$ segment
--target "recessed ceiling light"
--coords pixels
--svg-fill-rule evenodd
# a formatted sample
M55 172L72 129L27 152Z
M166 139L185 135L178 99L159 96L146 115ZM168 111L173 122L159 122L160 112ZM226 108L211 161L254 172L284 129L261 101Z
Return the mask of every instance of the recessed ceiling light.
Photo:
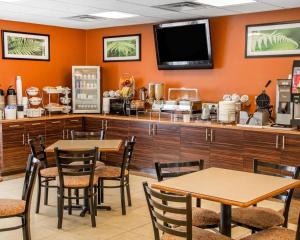
M194 1L196 2L209 5L218 7L234 5L244 4L248 3L252 3L257 2L254 0L198 0Z
M93 14L89 14L89 15L99 17L105 18L116 19L129 18L136 17L139 15L133 14L122 12L115 11L111 11L109 12L102 12Z

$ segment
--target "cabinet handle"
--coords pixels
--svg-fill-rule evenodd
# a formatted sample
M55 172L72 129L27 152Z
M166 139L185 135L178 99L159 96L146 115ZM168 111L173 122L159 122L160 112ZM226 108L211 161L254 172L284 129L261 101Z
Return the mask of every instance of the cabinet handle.
M77 119L73 120L75 119L69 121L72 122L79 122L79 120Z
M151 136L151 132L152 124L149 123L148 134L150 136Z
M43 124L41 123L32 123L31 125L34 126Z
M63 141L65 138L65 130L63 128Z
M50 123L56 124L57 123L61 123L61 121L54 121Z
M210 129L210 141L212 144L213 140L213 129Z
M24 133L22 134L23 140L23 145L25 145L25 134Z
M275 145L276 149L278 149L279 143L279 135L276 135L276 147Z
M285 148L285 136L282 136L282 150L286 149Z
M108 120L105 120L105 130L109 129L108 128Z
M205 134L205 139L207 143L208 140L208 129L206 127L205 131L206 129Z
M152 134L153 136L156 135L155 129L156 125L157 124L153 124L152 127Z
M11 125L8 127L20 127L20 125Z
M104 129L104 120L101 120L102 129Z
M29 142L30 138L30 134L28 132L27 134L27 145ZM26 144L26 143L25 142L25 144Z

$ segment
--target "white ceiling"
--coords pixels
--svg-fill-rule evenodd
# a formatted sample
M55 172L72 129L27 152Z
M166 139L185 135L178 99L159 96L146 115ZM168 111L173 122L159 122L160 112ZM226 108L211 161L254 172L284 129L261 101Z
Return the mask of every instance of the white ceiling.
M231 6L219 8L208 6L181 12L177 12L156 8L152 6L188 1L192 2L194 0L22 0L14 2L8 3L0 1L0 19L51 25L74 28L87 29L100 28L127 25L163 22L163 21L207 17L231 15L254 12L267 11L288 8L300 7L300 0L259 0L255 3ZM72 16L89 14L107 11L122 11L139 15L138 17L123 19L101 19L91 22L85 22L67 19Z

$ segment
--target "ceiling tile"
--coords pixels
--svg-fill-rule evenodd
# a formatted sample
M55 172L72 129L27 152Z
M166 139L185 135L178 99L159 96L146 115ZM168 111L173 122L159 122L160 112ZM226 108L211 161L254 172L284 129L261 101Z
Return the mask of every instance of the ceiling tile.
M230 15L237 14L237 12L233 10L228 10L215 7L208 7L204 8L198 8L194 10L191 10L185 13L196 15L199 16L210 17L217 16Z
M260 2L275 5L273 6L277 6L285 8L291 8L300 7L300 0L258 0L258 2Z
M244 4L231 6L224 7L224 9L230 10L232 11L236 11L242 13L258 12L265 11L277 10L281 8L282 7L274 6L274 5L257 2L257 3Z

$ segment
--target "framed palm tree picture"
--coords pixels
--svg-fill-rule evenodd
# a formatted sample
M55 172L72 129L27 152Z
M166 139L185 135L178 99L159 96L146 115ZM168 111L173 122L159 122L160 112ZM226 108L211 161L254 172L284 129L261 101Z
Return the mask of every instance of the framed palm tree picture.
M282 22L280 23L274 23L255 25L250 25L246 26L246 57L250 58L251 57L279 57L300 55L300 22Z
M137 34L133 35L125 35L119 36L103 37L103 61L105 62L118 61L140 61L141 59L141 34Z
M29 60L50 61L50 35L32 33L20 32L2 30L2 55L3 59L10 59Z

